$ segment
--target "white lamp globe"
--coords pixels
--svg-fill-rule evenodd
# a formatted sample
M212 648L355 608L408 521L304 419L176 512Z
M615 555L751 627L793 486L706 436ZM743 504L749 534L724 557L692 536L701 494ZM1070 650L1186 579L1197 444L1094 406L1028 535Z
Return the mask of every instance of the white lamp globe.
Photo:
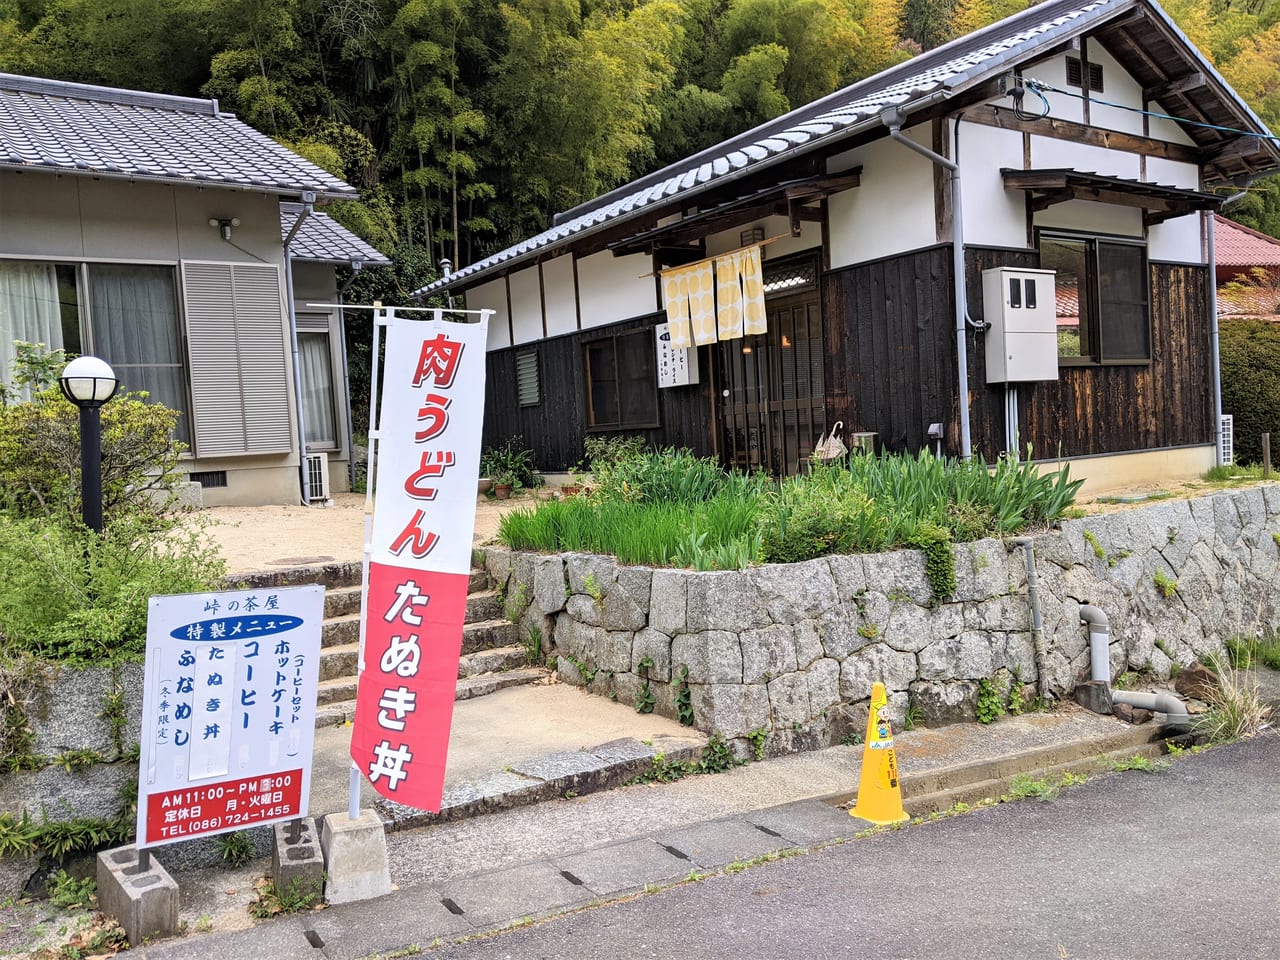
M118 381L110 365L100 358L92 356L81 356L67 363L59 380L62 391L69 400L78 405L99 405L110 399L115 393L118 386Z

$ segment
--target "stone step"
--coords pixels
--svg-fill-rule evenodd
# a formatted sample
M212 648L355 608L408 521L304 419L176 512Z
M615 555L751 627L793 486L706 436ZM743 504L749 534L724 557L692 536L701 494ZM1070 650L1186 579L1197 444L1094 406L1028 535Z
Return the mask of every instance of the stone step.
M359 612L355 613L325 620L321 630L321 645L322 649L359 642Z
M317 728L345 723L353 720L355 707L356 679L352 677L322 681L319 688L316 721ZM534 683L549 676L549 672L544 668L523 668L473 676L458 680L455 690L455 700L466 700L490 694L506 688Z
M465 622L470 623L475 623L487 620L504 619L502 599L496 590L484 590L470 593L467 599Z
M458 681L455 691L455 700L465 700L493 693L509 687L525 685L541 680L550 675L546 668L530 667L525 669L507 670L468 677Z
M509 646L479 651L460 657L458 675L460 679L487 673L516 669L525 666L527 654L526 648L522 646Z
M329 588L359 586L362 579L362 563L358 561L291 567L277 570L268 570L233 575L226 580L228 590L262 587L278 587L320 583Z
M333 619L359 613L362 593L362 586L358 584L353 586L326 588L324 615L326 619Z
M490 589L491 583L487 571L482 568L472 568L470 572L470 576L468 588L468 593L474 593Z
M516 625L506 620L492 619L464 625L461 653L465 655L484 650L512 646L518 643Z
M346 700L355 700L358 680L355 674L348 676L333 677L319 682L317 690L317 706L322 706L340 702Z
M359 649L358 641L325 648L321 652L319 668L319 680L324 681L342 677L355 677L357 672Z

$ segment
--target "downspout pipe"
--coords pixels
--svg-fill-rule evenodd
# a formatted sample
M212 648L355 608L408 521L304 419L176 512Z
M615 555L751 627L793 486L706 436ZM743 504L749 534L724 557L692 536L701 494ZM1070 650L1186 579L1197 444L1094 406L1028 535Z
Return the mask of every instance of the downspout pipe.
M303 207L283 243L285 257L286 291L294 380L295 405L297 412L298 434L300 456L299 463L302 503L309 506L312 501L308 473L306 467L306 435L301 374L295 298L293 288L291 244L303 223L313 212L314 193L306 192L303 196Z
M898 107L889 107L880 113L881 120L888 129L890 137L949 172L952 197L953 292L955 303L955 321L961 457L967 461L972 457L970 423L967 341L967 286L965 273L962 198L960 169L957 163L916 142L902 133L901 128L906 116Z
M355 484L355 462L353 424L351 406L348 355L346 340L344 300L344 294L356 279L365 264L360 260L350 261L351 276L337 289L337 296L342 380L347 392L346 413L348 468L349 486L353 488Z
M1085 604L1080 607L1080 620L1088 625L1090 640L1091 668L1091 680L1105 684L1110 688L1110 676L1109 653L1110 631L1109 621L1105 612L1096 606ZM1190 727L1191 723L1185 704L1177 697L1166 692L1152 693L1109 689L1112 702L1126 704L1139 708L1166 714L1167 726L1185 729Z

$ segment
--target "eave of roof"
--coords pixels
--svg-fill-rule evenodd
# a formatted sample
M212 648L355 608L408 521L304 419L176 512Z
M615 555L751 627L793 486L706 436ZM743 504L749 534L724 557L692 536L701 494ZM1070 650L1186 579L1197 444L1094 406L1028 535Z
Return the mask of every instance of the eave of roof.
M696 155L605 194L556 217L551 228L415 291L415 297L462 285L468 287L485 278L663 208L670 212L701 194L778 163L814 152L881 126L880 111L894 105L903 113L914 113L998 75L1012 63L1025 62L1122 15L1155 16L1162 34L1182 44L1215 83L1214 95L1228 99L1246 127L1268 134L1260 119L1232 91L1162 10L1146 0L1098 0L1082 4L1077 0L1050 0L834 93ZM1274 142L1265 141L1270 166L1280 166L1280 151Z
M0 74L0 169L258 192L299 198L312 193L315 200L356 198L356 189L219 109L216 100L202 100L5 74Z
M367 242L322 212L312 211L303 221L290 245L289 256L294 262L311 262L346 266L357 261L366 266L389 266L392 261ZM282 203L280 214L282 238L287 238L303 208L302 204Z

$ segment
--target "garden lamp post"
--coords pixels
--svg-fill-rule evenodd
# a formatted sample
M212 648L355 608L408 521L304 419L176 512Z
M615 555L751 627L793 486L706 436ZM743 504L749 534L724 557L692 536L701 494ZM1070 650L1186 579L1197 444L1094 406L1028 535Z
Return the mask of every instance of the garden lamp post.
M118 381L111 367L102 359L91 356L81 356L68 363L62 373L59 382L63 394L79 408L82 481L82 517L86 526L100 534L103 530L100 407L114 395L118 386Z

